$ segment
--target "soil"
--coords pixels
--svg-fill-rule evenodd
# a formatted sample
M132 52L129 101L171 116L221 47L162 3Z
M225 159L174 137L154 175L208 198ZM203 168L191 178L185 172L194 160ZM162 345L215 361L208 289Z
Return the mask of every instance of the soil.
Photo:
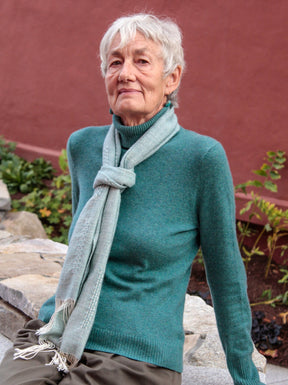
M251 306L251 310L253 319L253 325L257 324L257 315L262 313L254 313L259 311L264 313L264 317L261 323L266 329L271 329L274 338L273 343L269 343L266 350L262 349L256 344L259 351L266 356L268 363L281 366L288 367L288 306L278 304L273 307L267 304L260 304L256 306ZM271 289L272 299L288 290L288 287L285 288L283 284L279 284L278 280L282 278L283 274L280 270L281 266L276 264L272 264L267 278L265 280L265 272L267 261L267 257L263 256L254 256L250 262L247 269L248 295L251 305L260 302L267 301L267 297L261 297L263 291ZM204 267L202 263L194 262L192 272L188 288L188 293L198 295L204 299L208 304L211 304L211 299L208 285L207 285ZM279 316L282 313L287 313L287 318ZM280 328L280 333L277 337L277 332Z

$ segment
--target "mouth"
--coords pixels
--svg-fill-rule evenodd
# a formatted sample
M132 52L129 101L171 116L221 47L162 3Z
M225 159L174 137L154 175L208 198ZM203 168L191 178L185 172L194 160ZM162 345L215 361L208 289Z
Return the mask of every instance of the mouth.
M118 91L118 95L126 94L139 93L140 91L136 89L131 89L123 88Z

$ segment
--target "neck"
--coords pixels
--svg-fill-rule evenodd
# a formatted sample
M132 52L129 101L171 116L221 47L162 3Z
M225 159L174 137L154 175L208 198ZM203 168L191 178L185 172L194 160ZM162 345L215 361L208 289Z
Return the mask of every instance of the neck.
M167 103L160 111L149 120L142 123L142 124L129 126L123 125L120 117L113 114L113 123L120 135L122 148L128 149L163 115L164 115L167 110L171 108L171 104Z

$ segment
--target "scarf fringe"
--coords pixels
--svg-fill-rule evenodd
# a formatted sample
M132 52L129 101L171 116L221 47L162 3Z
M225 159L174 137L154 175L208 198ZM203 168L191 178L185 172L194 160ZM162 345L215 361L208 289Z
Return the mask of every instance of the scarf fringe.
M49 366L53 365L57 366L57 370L65 373L69 372L67 360L65 353L58 352L55 345L48 341L43 341L39 340L39 345L34 345L27 348L23 349L16 348L13 359L20 359L29 360L34 358L37 354L41 352L46 353L54 353L54 355L49 363L44 365ZM74 364L70 366L76 366Z
M35 335L39 336L39 345L33 345L27 348L23 349L15 348L14 359L20 359L29 360L34 358L38 353L43 352L47 353L51 352L55 354L49 363L45 365L56 365L58 370L68 374L68 366L75 366L77 360L69 356L71 360L71 365L68 365L67 360L67 355L64 353L58 351L55 344L51 342L46 340L43 336L49 333L53 326L56 318L61 312L62 314L63 323L66 324L73 309L75 305L75 300L69 299L64 301L60 300L56 300L56 309L53 315L48 323L35 332Z
M29 360L34 358L39 352L51 352L55 351L55 347L56 348L54 344L48 341L39 341L39 345L33 345L27 348L23 349L15 348L15 352L13 356L14 360L20 358L25 360Z
M58 352L56 349L53 357L50 362L51 363L47 363L46 366L50 366L54 365L57 366L57 370L63 372L67 374L69 371L67 361L67 359L64 353Z

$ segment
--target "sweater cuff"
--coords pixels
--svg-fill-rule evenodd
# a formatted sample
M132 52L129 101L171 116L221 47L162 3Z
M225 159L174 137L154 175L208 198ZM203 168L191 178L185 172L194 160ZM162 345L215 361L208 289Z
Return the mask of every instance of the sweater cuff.
M228 367L229 370L234 382L234 385L264 385L260 380L259 374L250 356L246 356L241 358L238 357L230 361Z

